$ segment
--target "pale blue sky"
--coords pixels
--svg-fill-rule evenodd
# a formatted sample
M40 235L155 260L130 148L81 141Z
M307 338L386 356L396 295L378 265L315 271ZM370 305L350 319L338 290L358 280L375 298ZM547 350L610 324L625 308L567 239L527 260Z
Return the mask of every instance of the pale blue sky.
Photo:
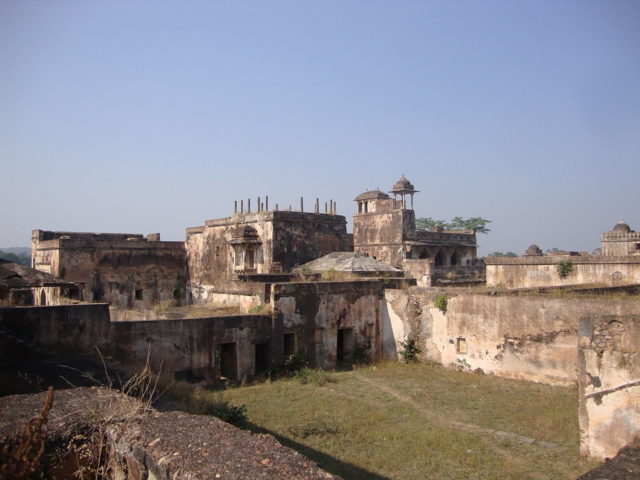
M482 254L496 250L522 252L534 240L543 248L591 250L599 246L599 235L621 218L640 231L640 1L261 1L124 1L120 2L0 0L0 219L0 246L29 245L31 229L146 233L160 231L164 240L184 240L184 228L233 213L233 200L269 196L271 204L296 205L303 194L309 210L314 198L337 200L338 211L351 221L357 193L378 187L387 191L403 172L421 192L414 199L417 217L481 216L493 220L491 234L478 236Z

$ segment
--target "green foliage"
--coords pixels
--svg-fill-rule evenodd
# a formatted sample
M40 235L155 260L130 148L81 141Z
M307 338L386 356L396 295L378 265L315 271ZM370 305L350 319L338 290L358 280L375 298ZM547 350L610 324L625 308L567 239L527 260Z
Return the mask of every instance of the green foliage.
M471 366L467 361L466 359L462 358L458 358L457 357L456 362L451 362L449 366L454 369L461 372L465 371L467 372L471 370Z
M246 412L247 410L246 405L231 405L227 404L222 408L212 410L212 414L217 417L224 421L237 426L241 426L245 424L247 419L246 416Z
M434 306L440 310L443 314L446 313L448 305L448 299L447 295L443 294L435 298L434 302Z
M284 363L283 367L284 371L288 374L293 374L304 369L308 367L308 363L306 357L301 352L296 354L292 354L286 357Z
M31 266L31 255L23 254L16 254L3 251L0 251L0 258L6 260L10 262L19 264L27 266Z
M423 218L416 218L416 230L428 230L436 226L436 225L440 225L444 227L448 223L444 220L435 220L431 217L427 217Z
M354 351L353 356L353 363L359 365L367 365L371 363L371 360L369 354L369 348L364 345L357 345Z
M335 425L334 421L329 421L319 418L317 418L300 425L289 427L289 432L298 437L304 439L313 436L331 435L339 433L339 428Z
M477 233L487 233L491 231L486 225L492 221L479 217L472 217L465 219L456 215L449 223L443 220L435 220L430 217L420 218L416 219L416 228L419 230L427 230L439 224L444 230L472 230Z
M419 361L419 354L422 352L414 338L407 338L401 342L402 349L399 353L405 363L415 363Z
M559 276L563 279L567 277L573 270L573 265L571 262L565 261L561 261L556 264L556 269L558 273Z
M313 369L306 367L304 367L297 372L294 377L297 380L302 384L312 384L318 386L322 386L328 383L335 383L336 379L331 375L331 373L324 370L317 369Z
M493 257L506 257L515 258L519 256L515 253L510 251L506 253L500 252L495 252L491 253L488 255L486 256Z

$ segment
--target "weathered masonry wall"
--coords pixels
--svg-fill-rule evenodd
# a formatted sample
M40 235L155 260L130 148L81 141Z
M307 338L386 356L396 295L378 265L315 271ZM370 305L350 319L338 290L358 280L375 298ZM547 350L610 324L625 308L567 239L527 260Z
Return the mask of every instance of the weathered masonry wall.
M94 354L96 346L104 352L108 351L109 330L110 326L108 304L79 304L77 305L0 308L0 358L6 361L32 357L35 351L39 356L50 357L61 357L71 354Z
M99 234L34 230L32 238L32 249L33 267L65 280L82 284L84 301L107 302L118 308L149 308L158 303L169 301L180 305L186 301L187 262L183 242L162 242L157 234L151 235L146 238L138 234Z
M240 213L228 218L206 221L204 226L188 228L186 244L188 259L191 291L194 302L207 302L213 293L239 293L250 288L238 283L237 274L264 274L285 272L297 266L333 252L347 250L349 246L346 230L346 218L340 215L285 211L262 211L253 213Z
M9 361L25 358L95 355L97 346L102 354L132 373L140 372L148 361L154 371L161 372L163 376L185 381L214 380L222 376L239 379L256 373L256 352L263 352L258 366L267 369L282 362L281 356L273 359L272 354L283 349L277 345L282 337L272 337L272 319L268 316L252 315L173 320L110 322L108 304L82 304L61 306L0 308L0 360ZM261 349L256 349L255 344L266 345Z
M417 338L427 359L467 369L481 368L485 372L502 376L554 384L571 384L576 382L578 318L588 314L631 314L640 310L640 302L628 300L554 298L543 296L493 296L478 294L462 294L448 297L446 314L433 305L437 294L418 287L405 290L389 290L385 291L386 309L393 334L386 339L387 351L391 350L391 337L396 343L396 349L400 350L399 342L408 336Z
M579 414L581 438L581 454L599 458L612 457L621 448L640 434L640 316L637 309L634 315L588 315L580 319L578 359L579 359Z
M266 361L270 366L272 352L277 349L272 341L272 317L256 315L235 316L173 320L112 322L110 339L112 355L118 362L135 372L143 368L148 357L151 368L164 374L172 375L174 379L192 382L204 380L214 380L222 376L234 379L241 379L255 373L256 361L256 344L267 344Z
M289 335L288 340L283 340L283 356L293 353L301 353L307 358L312 366L320 368L334 368L338 362L351 362L356 355L366 356L373 360L383 356L383 334L384 326L381 320L381 311L384 293L384 282L367 280L349 282L324 282L281 284L274 285L273 300L278 320L277 325L283 330L274 330L274 337Z
M486 281L488 285L502 285L508 288L527 288L598 283L609 285L640 283L640 256L553 256L551 257L535 257L505 258L489 257L485 260L486 264ZM572 270L565 278L561 278L557 269L558 262L571 262Z

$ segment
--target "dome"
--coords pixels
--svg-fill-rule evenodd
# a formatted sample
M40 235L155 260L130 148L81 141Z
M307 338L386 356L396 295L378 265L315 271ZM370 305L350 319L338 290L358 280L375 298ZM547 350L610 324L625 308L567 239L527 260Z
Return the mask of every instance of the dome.
M628 224L627 224L622 220L620 220L613 228L614 233L615 232L625 233L629 233L632 231L631 230Z
M355 198L355 201L373 200L382 199L389 199L390 197L385 193L379 190L373 190L371 191L367 191L359 195Z
M392 188L392 193L411 193L416 192L414 187L407 178L403 174L400 178L394 185Z
M542 256L543 252L542 251L538 245L534 243L534 244L530 245L524 254L524 256Z

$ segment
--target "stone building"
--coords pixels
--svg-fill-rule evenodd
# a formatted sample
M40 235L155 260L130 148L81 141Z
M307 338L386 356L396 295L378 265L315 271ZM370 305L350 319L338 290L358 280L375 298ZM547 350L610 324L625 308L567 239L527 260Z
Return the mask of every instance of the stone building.
M620 220L611 231L606 232L601 235L601 250L603 256L621 256L640 255L640 232L635 232L630 229L629 225Z
M186 256L183 242L162 242L159 234L151 234L146 237L139 234L119 234L60 232L34 230L32 236L32 267L61 279L81 285L83 300L93 302L107 302L118 308L148 308L160 302L184 303L186 299Z
M36 306L57 305L70 303L80 298L80 290L77 284L59 279L49 274L26 266L0 259L0 307L21 306Z
M353 217L354 248L356 253L364 253L374 258L397 268L402 268L404 259L430 259L436 267L470 265L476 257L477 248L475 231L471 230L452 231L435 228L430 231L416 231L415 214L413 208L413 196L418 192L410 182L403 175L394 185L390 193L394 195L394 199L380 190L368 191L356 196L357 210Z
M300 265L332 252L343 251L349 248L345 217L334 213L320 213L317 202L315 212L269 210L260 208L257 212L236 211L233 216L221 219L207 220L204 225L187 229L186 247L190 279L190 288L193 301L224 301L227 295L252 294L255 285L240 281L239 276L252 276L258 280L262 276L287 272Z

